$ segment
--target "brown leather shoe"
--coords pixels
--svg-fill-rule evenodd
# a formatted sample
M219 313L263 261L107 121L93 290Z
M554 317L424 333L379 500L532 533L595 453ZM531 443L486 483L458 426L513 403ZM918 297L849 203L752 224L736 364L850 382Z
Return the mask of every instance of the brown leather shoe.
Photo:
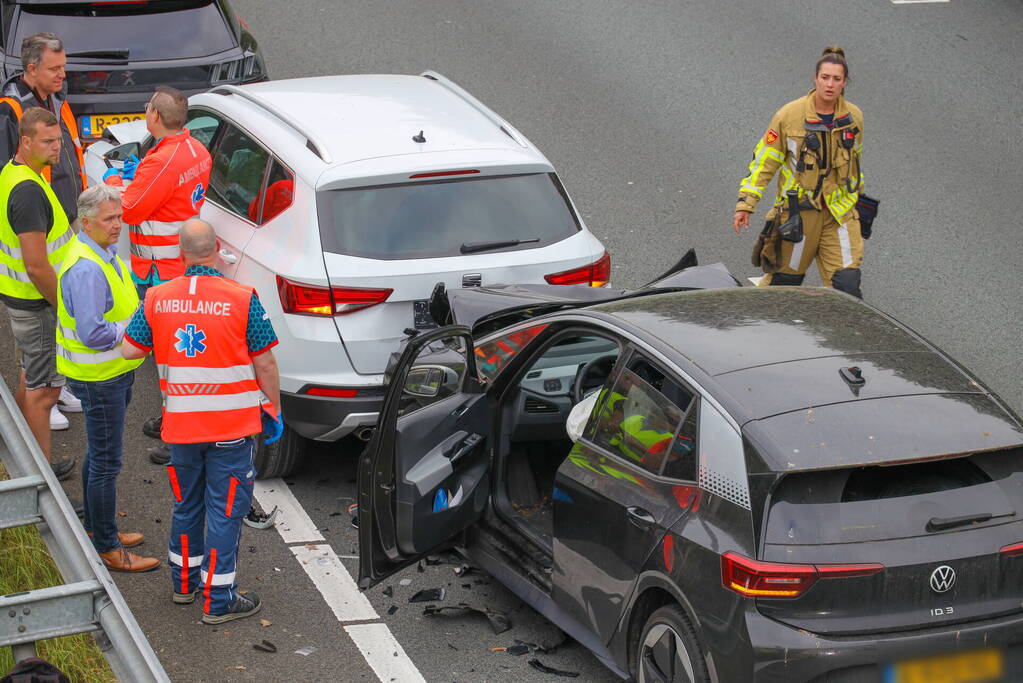
M144 542L144 535L136 532L118 532L118 537L120 542L123 547L134 547L140 545ZM90 538L94 537L92 532L87 532L87 534Z
M161 562L158 558L144 557L135 554L122 547L106 552L98 554L108 569L113 571L130 572L145 572L155 569L160 566Z

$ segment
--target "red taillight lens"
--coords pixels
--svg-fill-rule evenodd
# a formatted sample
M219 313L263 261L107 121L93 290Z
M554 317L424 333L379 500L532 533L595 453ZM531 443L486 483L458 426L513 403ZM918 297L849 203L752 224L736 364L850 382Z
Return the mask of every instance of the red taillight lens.
M818 579L859 577L874 574L883 570L884 566L879 564L823 565L804 565L763 562L750 559L736 553L729 552L721 556L722 582L724 587L745 597L796 598L806 592Z
M419 173L409 176L410 179L417 179L466 175L479 174L480 170L470 169L462 170L442 171Z
M551 274L545 276L545 280L550 284L559 285L586 284L595 287L601 287L609 283L610 277L611 259L609 253L605 252L597 261L582 267Z
M1023 542L1005 546L1000 549L1000 554L1004 556L1016 556L1023 555Z
M358 395L358 389L350 389L334 387L327 387L313 386L306 389L305 393L311 396L315 396L343 398L352 398Z
M296 314L329 316L349 313L381 303L389 297L393 289L378 288L325 287L294 282L277 276L278 290L284 312Z

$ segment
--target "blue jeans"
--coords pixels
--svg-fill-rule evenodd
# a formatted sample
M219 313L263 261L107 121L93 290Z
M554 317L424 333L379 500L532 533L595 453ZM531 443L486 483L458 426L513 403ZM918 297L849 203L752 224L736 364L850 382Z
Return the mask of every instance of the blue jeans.
M190 593L201 587L204 614L224 614L237 597L236 565L243 518L250 511L255 473L253 463L255 443L251 436L228 441L188 444L170 444L171 461L167 468L174 501L174 508L169 541L169 563L173 591L180 594Z
M84 528L93 533L93 543L98 553L106 552L120 547L116 518L116 479L122 468L123 438L126 411L131 399L135 371L104 381L86 382L68 378L67 383L73 394L82 402L87 438L87 453L81 470L84 506Z

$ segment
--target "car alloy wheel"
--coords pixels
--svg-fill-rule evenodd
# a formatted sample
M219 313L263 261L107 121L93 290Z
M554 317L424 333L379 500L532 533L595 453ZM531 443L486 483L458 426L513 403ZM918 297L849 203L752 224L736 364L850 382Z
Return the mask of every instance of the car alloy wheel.
M636 673L639 683L702 683L708 679L690 625L677 606L669 605L659 609L650 616L643 631L636 660Z

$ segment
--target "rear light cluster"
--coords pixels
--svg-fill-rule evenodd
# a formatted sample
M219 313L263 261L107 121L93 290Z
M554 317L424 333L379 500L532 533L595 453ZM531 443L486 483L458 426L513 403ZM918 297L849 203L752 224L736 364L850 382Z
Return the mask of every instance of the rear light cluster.
M210 81L211 85L241 81L247 81L252 80L262 75L261 65L254 54L248 54L242 58L215 64L210 67Z
M596 261L587 265L573 269L551 274L545 276L545 280L550 284L559 285L587 284L593 287L602 287L608 284L610 279L611 259L609 253L606 252Z
M326 287L296 282L277 276L277 286L284 313L318 316L328 316L348 314L384 302L392 293L393 289L383 288Z
M355 398L358 394L358 389L323 386L311 386L305 389L304 393L311 396L316 396L336 398Z
M787 598L797 598L806 592L818 579L859 577L872 575L885 570L882 564L855 564L833 565L789 564L757 561L729 551L721 556L722 585L744 597Z
M1018 556L1023 555L1023 542L1005 546L1000 549L1000 555L1005 556Z

